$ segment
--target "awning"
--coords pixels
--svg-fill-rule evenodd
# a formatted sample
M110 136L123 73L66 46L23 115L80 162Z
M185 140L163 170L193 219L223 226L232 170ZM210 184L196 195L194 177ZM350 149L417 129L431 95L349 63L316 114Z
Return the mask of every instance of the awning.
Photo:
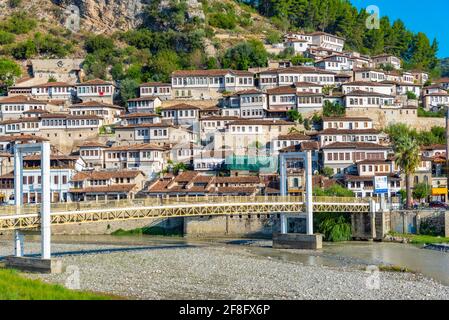
M446 188L432 188L432 194L433 196L442 195L447 195L448 191L448 189Z

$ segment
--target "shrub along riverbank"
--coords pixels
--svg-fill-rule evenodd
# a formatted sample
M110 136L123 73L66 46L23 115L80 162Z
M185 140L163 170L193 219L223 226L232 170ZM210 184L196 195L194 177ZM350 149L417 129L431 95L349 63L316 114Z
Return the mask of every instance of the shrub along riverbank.
M153 227L148 227L138 228L130 230L127 230L119 229L111 233L111 235L120 236L144 235L167 236L183 236L183 232L182 228L173 228L169 229L156 226L151 226Z

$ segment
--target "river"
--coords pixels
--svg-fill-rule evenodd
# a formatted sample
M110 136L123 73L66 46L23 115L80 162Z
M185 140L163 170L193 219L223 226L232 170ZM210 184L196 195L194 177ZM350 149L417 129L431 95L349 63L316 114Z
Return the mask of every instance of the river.
M201 247L226 246L242 246L249 252L261 257L301 263L305 265L340 267L352 266L359 269L368 265L390 265L406 267L410 270L418 272L443 284L449 285L449 253L425 249L417 245L380 242L357 242L325 243L323 249L319 251L281 250L271 248L271 240L231 239L190 239L174 237L140 236L112 236L108 235L66 236L59 235L52 238L53 243L86 244L111 245L127 247L142 246L188 246L192 245ZM39 236L27 236L27 241L39 241Z

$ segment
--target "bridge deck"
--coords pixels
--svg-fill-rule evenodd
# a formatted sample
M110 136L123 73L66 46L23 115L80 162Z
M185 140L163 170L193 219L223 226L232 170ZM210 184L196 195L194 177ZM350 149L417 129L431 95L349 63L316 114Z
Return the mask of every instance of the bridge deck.
M251 197L223 196L224 197L195 197L151 198L102 202L84 202L52 204L51 223L55 225L138 219L201 216L234 215L269 214L279 213L298 214L304 212L304 202L302 197L260 196ZM19 214L14 206L7 206L0 208L0 230L26 229L40 227L39 205L29 205L22 207ZM314 197L314 212L347 212L354 213L370 212L369 198L360 199L356 198L328 197Z

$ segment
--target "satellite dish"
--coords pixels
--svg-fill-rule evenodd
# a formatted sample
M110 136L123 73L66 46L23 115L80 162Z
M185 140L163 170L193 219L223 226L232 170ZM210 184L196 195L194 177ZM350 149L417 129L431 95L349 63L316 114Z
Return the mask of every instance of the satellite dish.
M59 67L63 67L64 63L64 62L60 60L60 61L57 62L57 66Z

